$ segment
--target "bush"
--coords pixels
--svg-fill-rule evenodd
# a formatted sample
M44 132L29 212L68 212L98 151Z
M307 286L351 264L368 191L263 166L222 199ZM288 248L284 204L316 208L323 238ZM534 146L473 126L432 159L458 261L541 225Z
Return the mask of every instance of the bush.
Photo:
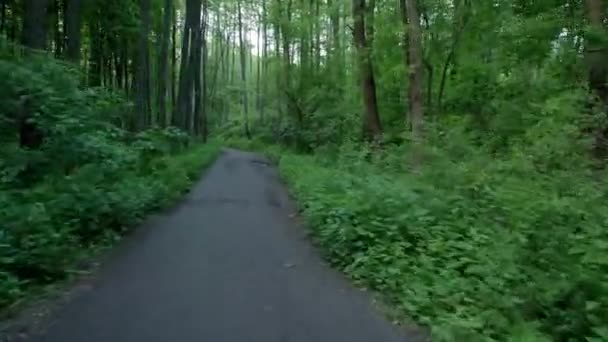
M279 165L282 174L291 186L316 238L332 262L362 284L378 291L401 312L431 327L436 341L541 341L545 340L566 341L582 340L601 341L608 339L608 243L606 194L585 171L584 165L555 164L547 153L521 153L536 149L536 145L515 150L505 159L492 158L477 147L467 159L442 154L447 149L429 149L425 165L418 173L408 174L402 172L407 146L379 151L345 146L334 156L304 156L283 152ZM534 140L546 135L536 129ZM567 150L553 159L566 158ZM575 144L568 144L569 151L578 148Z
M81 89L78 85L78 74L69 67L43 57L20 59L10 55L0 57L0 137L0 152L3 156L0 160L0 311L21 298L30 294L32 289L66 278L90 249L107 241L111 241L138 222L150 211L169 204L180 196L199 175L204 166L211 162L219 150L216 144L199 145L186 134L175 128L155 128L135 133L126 130L131 105L120 96L102 89ZM28 114L42 134L44 143L38 148L21 148L18 144L18 123L24 112Z

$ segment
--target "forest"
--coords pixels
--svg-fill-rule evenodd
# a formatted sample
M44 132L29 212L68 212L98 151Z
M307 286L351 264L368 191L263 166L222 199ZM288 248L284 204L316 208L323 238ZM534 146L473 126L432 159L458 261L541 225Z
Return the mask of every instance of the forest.
M257 151L272 158L293 195L313 237L329 261L357 283L378 293L397 318L429 327L435 341L608 341L608 192L605 181L608 140L608 3L600 0L0 0L0 308L8 313L43 287L70 277L81 259L100 246L111 244L150 212L168 205L182 195L224 146Z

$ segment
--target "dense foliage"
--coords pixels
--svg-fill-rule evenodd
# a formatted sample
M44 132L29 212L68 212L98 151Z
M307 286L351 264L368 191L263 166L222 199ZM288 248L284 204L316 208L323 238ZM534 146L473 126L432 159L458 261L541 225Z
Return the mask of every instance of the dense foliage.
M97 246L113 241L135 225L148 213L171 204L199 177L203 168L212 161L219 150L218 145L198 145L201 141L174 127L140 129L134 130L133 122L137 122L140 114L121 91L107 87L82 87L82 72L76 65L59 61L40 51L29 51L0 37L0 210L0 308L2 312L43 286L64 279L78 269L79 262L96 250Z
M608 241L605 179L607 82L606 7L603 1L529 1L357 0L309 1L270 0L250 3L255 26L268 32L270 52L261 59L263 94L258 118L249 119L254 147L280 144L282 149L271 148L314 233L330 260L364 285L379 291L400 313L431 327L437 341L603 341L608 339ZM230 142L243 135L243 117L224 124L222 132Z
M172 169L189 158L179 161L166 157L184 149L188 138L168 124L204 138L212 127L230 141L247 136L263 146L280 145L279 165L330 260L363 284L378 291L403 314L431 327L436 340L561 341L608 341L608 244L605 175L608 134L607 9L603 0L474 1L468 0L185 0L95 1L63 0L16 0L1 3L0 33L33 49L45 49L76 64L76 69L28 53L9 51L0 63L0 103L2 214L12 227L2 230L1 265L4 305L18 296L27 285L63 276L72 255L137 218L160 198L167 198L186 183L188 169Z

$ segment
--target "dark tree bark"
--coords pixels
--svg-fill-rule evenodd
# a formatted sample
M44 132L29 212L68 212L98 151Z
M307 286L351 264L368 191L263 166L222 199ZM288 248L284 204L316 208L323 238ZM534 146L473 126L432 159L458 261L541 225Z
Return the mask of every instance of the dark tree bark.
M248 101L246 79L246 49L244 39L242 16L241 0L237 0L238 29L239 39L240 63L241 68L240 72L241 78L241 97L243 108L244 120L245 118L244 127L246 136L250 138L249 122L248 113Z
M25 14L24 19L24 24L22 41L24 46L34 49L44 49L46 44L46 24L48 0L24 0L23 5L23 9ZM22 108L22 112L18 119L20 147L31 149L37 149L43 144L43 134L37 125L34 117L32 117L31 109L29 105L29 101L25 101Z
M363 100L365 106L364 117L364 136L370 141L375 141L379 140L382 133L378 110L375 79L371 57L371 53L366 36L366 30L365 23L366 11L365 0L353 0L353 17L354 21L353 32L354 39L357 50L357 60L359 67L359 75Z
M4 33L6 29L6 16L7 12L8 0L0 0L0 34Z
M321 26L320 20L316 20L314 29L315 35L315 70L318 72L321 66L321 31L320 24ZM320 19L320 0L315 0L315 17Z
M339 96L342 93L344 76L344 53L342 48L342 44L340 31L341 25L341 10L340 1L332 0L328 0L327 4L330 15L331 37L331 41L329 57L332 73L336 82L336 89Z
M257 57L256 62L257 66L256 70L257 74L256 83L256 109L260 117L260 121L263 121L263 117L261 109L261 77L262 59L260 55L260 50L262 35L262 26L258 24L257 27L257 47L256 45ZM262 16L258 12L258 22L261 22L263 20ZM253 58L253 52L252 55Z
M420 143L423 127L423 117L424 113L422 93L423 85L422 41L422 34L420 24L420 20L416 0L405 0L406 9L408 18L408 40L409 62L409 90L408 90L410 110L410 121L413 138L416 142Z
M606 59L607 55L606 50L602 43L594 41L591 37L586 48L586 52L589 69L589 85L603 104L608 107L608 63ZM588 15L592 29L601 34L605 34L604 20L605 18L604 10L605 10L602 0L586 0Z
M437 105L440 111L442 108L442 103L447 81L448 72L454 61L461 37L464 32L470 16L468 10L470 5L469 1L457 1L455 2L453 30L452 35L452 43L445 61L442 68L438 96L437 101ZM431 94L426 94L430 98Z
M187 129L188 116L190 115L189 110L189 99L191 95L191 89L188 75L189 63L190 41L192 21L192 14L194 2L196 0L187 0L186 7L186 13L183 32L182 47L180 66L179 89L177 104L172 119L172 125L183 129Z
M135 89L135 97L137 124L137 129L143 129L149 126L151 122L150 89L150 84L149 41L148 37L151 23L151 5L150 0L140 0L141 26L140 30L137 57Z
M64 33L62 33L61 25L62 19L62 14L64 15L63 21L65 21L65 13L62 13L62 10L63 8L61 0L54 0L52 7L53 16L54 36L55 57L60 59L63 53L64 41L65 43Z
M194 35L191 65L191 71L193 79L194 99L194 109L191 132L195 135L199 136L201 132L202 114L202 98L201 61L202 39L202 30L200 26L194 29Z
M208 133L208 117L207 113L208 105L208 80L207 69L208 63L208 47L207 36L209 29L209 23L208 8L209 4L208 0L203 0L203 20L201 24L202 38L202 71L201 69L202 77L201 109L201 118L200 127L201 131L200 133L205 143L207 141Z
M170 35L173 7L173 0L165 0L163 11L163 20L160 41L160 51L158 63L158 104L159 116L158 121L161 126L165 126L167 113L166 103L167 97L167 84L170 78L168 72L169 61L168 59Z
M262 121L264 121L265 117L266 104L267 82L266 78L268 70L268 39L267 8L267 1L263 0L262 5L262 20L263 26L262 30L263 40L262 63L262 75L263 79L261 92L260 97L260 116Z
M99 22L95 19L92 19L92 22L89 23L90 35L90 52L88 66L88 82L89 86L94 87L101 86L101 82L102 48L102 41Z
M285 96L284 96L287 107L287 113L290 114L294 112L293 108L294 108L292 101L290 97L291 89L291 31L292 0L288 0L286 9L283 8L281 0L277 0L277 2L281 19L281 26L280 24L282 42L283 56L284 63L283 68L283 73L282 88L284 91Z
M46 46L47 31L46 27L47 9L49 4L49 0L23 0L23 10L25 14L23 20L23 27L22 42L24 46L34 49L43 50Z
M590 25L595 34L590 36L586 45L586 56L589 73L589 87L594 93L601 106L601 110L605 112L608 111L608 65L607 61L608 55L604 43L596 36L605 36L606 32L604 24L605 19L605 8L601 0L586 0L586 4ZM598 158L605 158L608 153L608 126L605 125L596 129L596 134L594 152Z
M177 12L173 8L172 23L172 57L171 66L172 64L171 73L171 102L172 106L171 111L173 117L175 115L175 111L177 107L176 103L177 103L177 50Z

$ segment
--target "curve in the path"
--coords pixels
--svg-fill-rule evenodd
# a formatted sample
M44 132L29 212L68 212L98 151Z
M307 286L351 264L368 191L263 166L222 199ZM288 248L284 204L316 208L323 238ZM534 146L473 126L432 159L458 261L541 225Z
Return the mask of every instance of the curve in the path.
M44 335L34 340L46 342L326 342L400 342L415 340L389 323L373 309L368 295L350 286L341 276L324 265L299 228L291 220L288 196L278 180L276 172L264 159L252 154L228 150L218 160L180 206L164 216L155 219L131 237L106 264L92 289L66 306Z

